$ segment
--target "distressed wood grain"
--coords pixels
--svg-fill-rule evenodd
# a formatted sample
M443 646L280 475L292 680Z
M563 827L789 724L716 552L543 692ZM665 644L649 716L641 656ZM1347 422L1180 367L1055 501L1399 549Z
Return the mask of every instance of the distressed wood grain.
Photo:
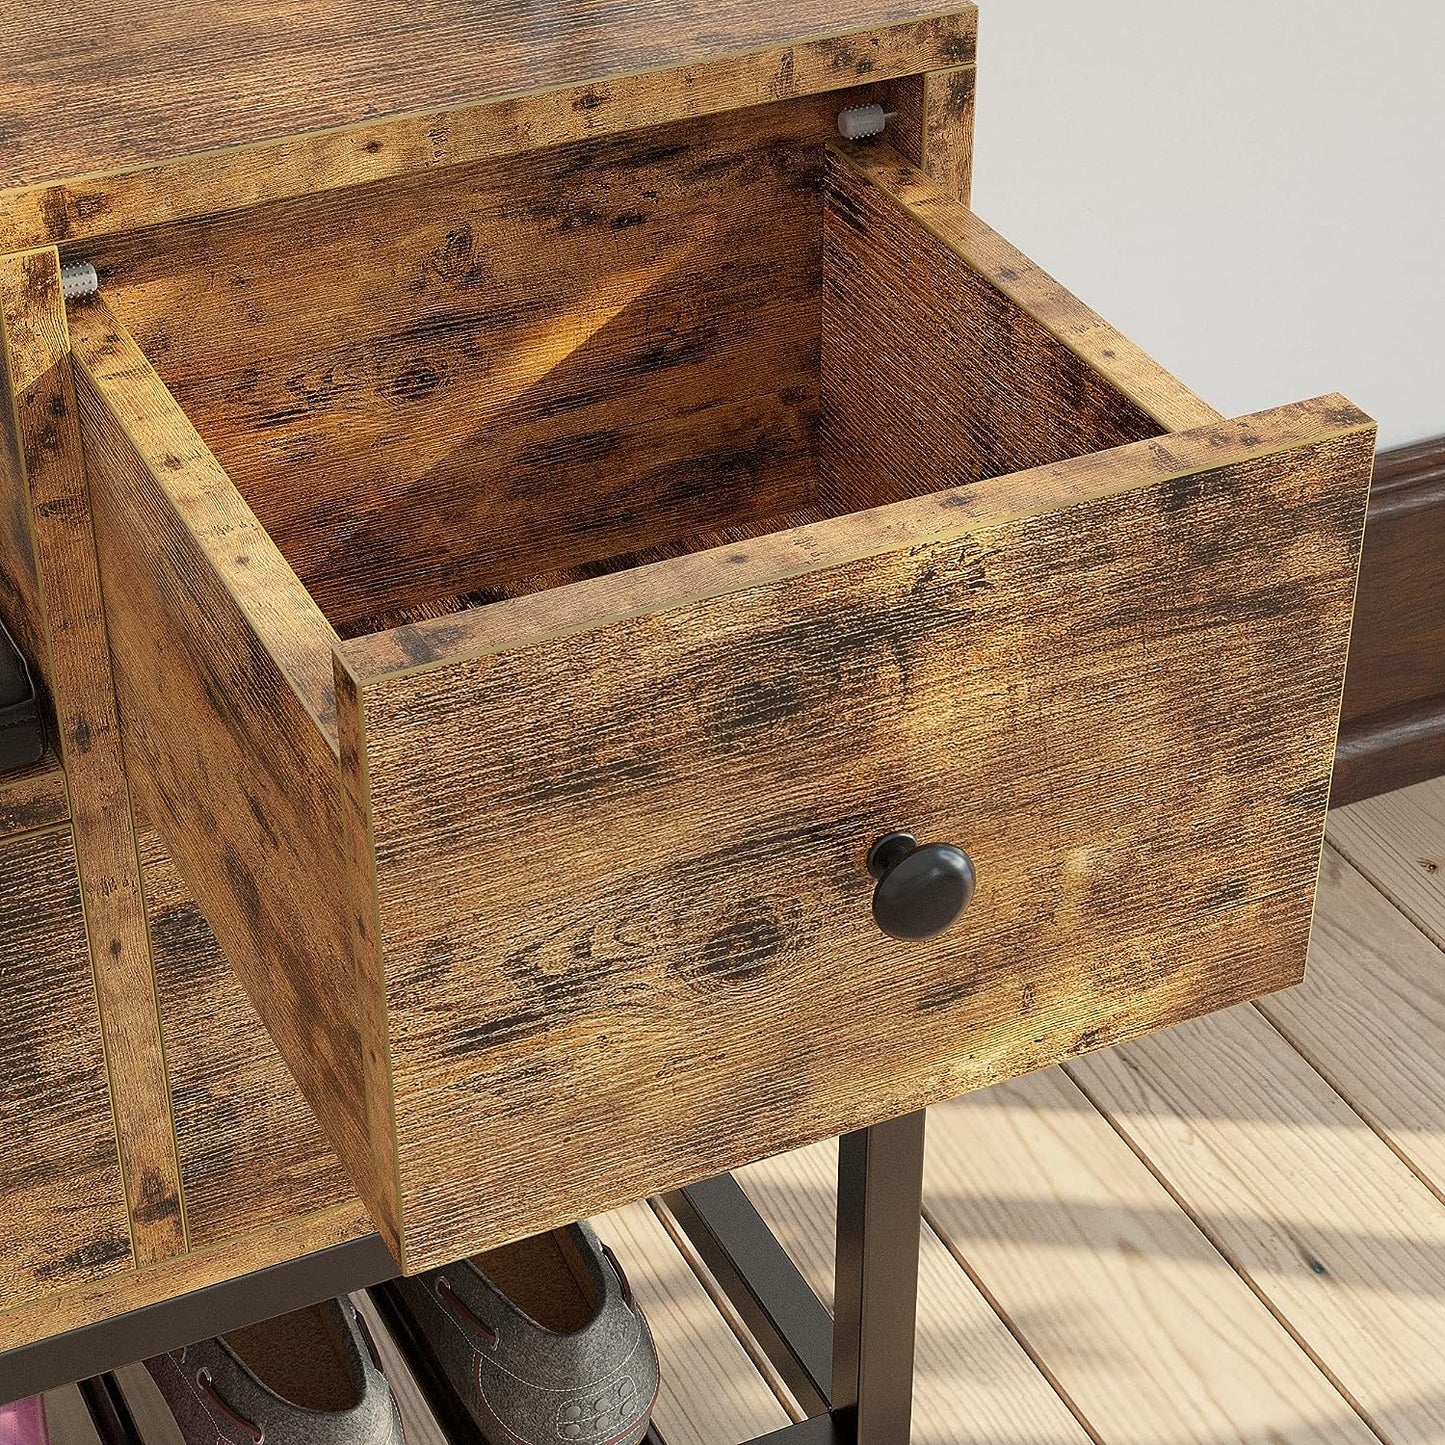
M831 511L873 505L1216 421L1219 416L956 201L882 144L829 147L824 217L824 317L821 366L820 502Z
M374 1227L359 1201L352 1200L314 1214L267 1222L266 1227L215 1245L202 1246L139 1271L108 1277L88 1284L49 1292L22 1307L0 1313L0 1350L14 1348L255 1271L373 1233Z
M69 829L61 827L0 840L0 1041L0 1298L0 1311L16 1308L49 1293L94 1280L111 1278L133 1267L131 1239L73 843Z
M16 396L4 325L0 322L0 616L22 652L38 669L46 644L27 485L21 448ZM54 720L44 676L36 678L47 713L47 728L53 740Z
M273 523L249 507L117 318L102 304L76 310L80 390L128 735L146 808L381 1227L407 1267L421 1268L1283 985L1302 968L1374 428L1337 396L1225 423L886 147L829 158L836 176L820 199L816 139L796 177L814 227L823 206L848 289L813 291L820 344L840 348L871 293L883 318L866 397L832 395L816 434L825 493L735 494L722 527L674 516L644 487L637 532L603 539L576 507L557 537L538 527L493 574L513 581L445 596L489 531L381 508L369 482ZM965 843L982 861L983 889L955 935L907 950L875 933L862 858L874 835L900 824ZM509 393L499 423L575 441L572 400L691 426L724 398L752 350L710 341L679 383L628 379L614 398ZM672 163L696 199L700 155L732 155L719 172L750 186L775 158L743 116L696 124ZM458 408L412 434L414 457L385 428L371 439L412 487L426 459L472 448L479 414ZM385 264L339 275L335 307L298 320L261 307L284 349L362 313L358 287L388 284ZM159 317L176 279L132 269L118 248L113 291L119 308ZM242 487L260 510L287 496L306 458L252 455ZM199 387L200 331L148 340L157 361ZM922 368L903 365L905 316L885 314L894 276L910 284ZM626 1135L627 1149L578 1150L580 1100ZM421 619L341 641L388 599ZM618 177L663 174L634 138L618 146ZM522 201L561 151L528 159L505 194ZM343 575L339 520L373 530L351 557L362 583ZM356 428L376 418L369 362L358 364ZM550 354L525 328L508 333L518 367ZM521 244L502 254L504 298L518 295ZM686 226L648 255L673 263L687 253ZM335 587L304 567L333 551ZM411 231L389 256L413 275ZM647 330L648 309L601 327ZM1024 978L1021 959L1061 961ZM538 1152L572 1167L537 1171ZM1007 380L981 382L981 357Z
M343 727L343 765L363 799L375 873L404 1238L412 1268L880 1118L1295 981L1302 971L1374 428L1336 397L965 488L407 629L403 670L366 672L385 640L341 643L360 716ZM900 824L971 848L982 890L953 932L922 948L883 939L871 921L863 857L872 838ZM575 1100L593 1117L619 1121L626 1151L579 1151ZM449 1160L486 1157L488 1187L459 1179ZM537 1149L567 1150L570 1169L538 1174Z
M93 249L111 304L326 614L344 632L366 619L454 593L486 600L518 580L807 505L815 489L823 149L839 103L825 98L779 104L257 210L209 225L169 227Z
M10 248L110 234L182 218L675 120L973 62L976 15L969 4L804 0L785 7L669 0L621 9L592 0L573 0L544 12L519 0L478 13L457 0L437 0L408 11L405 24L378 25L376 14L304 4L292 7L281 27L214 3L188 5L179 27L174 10L154 0L131 4L124 27L96 15L100 4L85 0L40 29L0 15L0 43L9 64L0 155L0 246Z
M145 897L154 953L175 1119L189 1240L193 1248L217 1243L352 1201L354 1191L258 1015L220 951L213 934L157 835L143 831L139 837Z
M353 996L355 969L347 908L330 655L333 632L135 345L99 304L75 311L77 381L94 519L134 786L145 816L163 840L296 1079L363 1195L373 1186Z
M894 113L887 126L889 144L919 168L942 192L967 205L971 194L975 115L976 69L969 65L903 77L890 85L888 107Z
M48 752L38 762L21 771L0 776L0 837L63 823L69 819L69 804L64 773L53 754Z
M33 658L52 698L57 750L67 773L77 857L138 1262L144 1265L185 1249L179 1178L127 785L71 374L70 346L57 253L50 248L0 258L0 305L18 468L11 481L20 485L29 517L38 588L40 650Z

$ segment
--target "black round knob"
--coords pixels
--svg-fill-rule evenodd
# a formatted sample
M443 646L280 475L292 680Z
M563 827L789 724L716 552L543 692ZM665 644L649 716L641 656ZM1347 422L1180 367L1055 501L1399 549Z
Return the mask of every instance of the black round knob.
M919 846L914 835L895 831L876 840L867 857L867 870L877 880L871 909L880 928L894 938L913 941L927 939L945 931L958 919L972 898L977 881L971 857L960 847L944 843Z

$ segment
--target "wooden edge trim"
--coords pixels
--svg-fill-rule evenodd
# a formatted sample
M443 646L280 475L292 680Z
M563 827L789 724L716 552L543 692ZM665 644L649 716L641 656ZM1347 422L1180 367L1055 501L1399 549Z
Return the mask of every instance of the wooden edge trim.
M188 1246L182 1182L149 928L143 903L131 797L124 759L74 386L73 361L57 248L49 246L0 257L0 313L22 487L31 533L58 751L64 767L81 904L134 1261L140 1266L186 1253Z
M335 630L126 329L101 299L74 308L71 321L77 372L116 423L151 476L159 495L194 538L226 591L256 633L334 753L339 753L331 654L338 640Z
M1332 783L1331 806L1341 806L1445 775L1445 695L1343 722L1340 730Z
M901 77L889 84L889 107L894 113L887 130L892 146L930 179L940 190L967 205L971 197L976 95L976 67L973 63Z
M341 802L348 819L344 837L347 901L351 915L358 998L357 1014L368 1137L374 1164L372 1177L379 1197L374 1221L404 1274L408 1271L407 1239L396 1116L396 1099L376 862L375 832L365 725L365 705L361 689L339 653L333 654L340 745Z
M825 37L777 43L689 64L672 63L648 70L545 90L514 93L478 104L416 112L180 157L150 165L0 190L0 251L53 242L69 244L167 222L234 211L273 201L619 133L627 130L973 63L977 8L962 0L957 12ZM852 47L866 52L868 69L839 65L837 56Z
M1445 582L1445 435L1382 452L1377 459L1369 508L1355 621L1331 801L1338 806L1445 775L1445 622L1442 618Z
M373 1224L358 1201L347 1200L286 1221L284 1228L258 1228L222 1241L201 1245L184 1255L98 1281L85 1283L0 1311L0 1351L23 1348L27 1344L96 1323L323 1249L367 1236Z
M1374 428L1374 422L1338 393L1170 436L1156 438L823 521L759 538L495 603L468 612L340 642L338 658L361 687L569 635L579 634L640 616L673 611L709 597L738 592L927 541L940 542L984 532L1026 517L1058 510Z
M1445 434L1382 452L1377 457L1370 512L1372 518L1396 512L1424 508L1445 507Z
M1217 423L1222 416L972 212L887 145L829 141L830 163L845 165L884 195L1018 308L1032 317L1050 334L1166 430L1176 433Z

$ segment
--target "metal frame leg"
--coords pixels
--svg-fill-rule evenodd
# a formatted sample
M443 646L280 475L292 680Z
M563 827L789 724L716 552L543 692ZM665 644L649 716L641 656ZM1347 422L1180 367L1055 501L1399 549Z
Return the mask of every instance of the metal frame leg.
M834 1311L832 1319L732 1176L723 1176L663 1196L665 1203L769 1359L811 1418L748 1445L906 1445L910 1438L923 1171L925 1114L921 1112L843 1136L840 1140Z
M107 1373L78 1382L78 1388L99 1437L103 1445L144 1445L124 1398L113 1375Z
M840 1138L833 1355L833 1413L845 1420L851 1416L856 1445L895 1445L910 1440L923 1175L925 1116L923 1111Z
M662 1196L664 1204L688 1238L772 1366L805 1412L816 1416L828 1412L831 1395L833 1319L732 1175L722 1175Z

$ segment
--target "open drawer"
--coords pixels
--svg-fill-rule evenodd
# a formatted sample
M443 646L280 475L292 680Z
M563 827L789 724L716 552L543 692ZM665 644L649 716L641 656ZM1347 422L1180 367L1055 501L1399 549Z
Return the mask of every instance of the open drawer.
M1372 423L1337 396L1225 422L889 150L764 137L726 149L721 120L464 171L385 216L359 191L338 230L335 198L193 233L183 254L102 265L104 301L72 308L77 385L133 786L405 1267L427 1266L1293 983L1304 965L1373 442ZM874 919L870 845L898 829L971 854L977 891L951 928L921 942L888 937ZM256 226L303 228L316 254L257 256ZM393 348L350 345L371 296Z

